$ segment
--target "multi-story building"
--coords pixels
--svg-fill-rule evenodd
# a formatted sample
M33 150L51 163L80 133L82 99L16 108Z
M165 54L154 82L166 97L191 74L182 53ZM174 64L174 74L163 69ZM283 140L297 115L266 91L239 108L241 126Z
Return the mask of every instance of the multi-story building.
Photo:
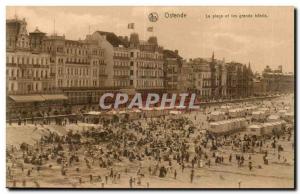
M221 60L218 60L214 58L214 52L210 61L211 74L211 76L212 97L216 99L223 98L224 98L227 96L227 92L226 88L227 84L227 71L225 63L225 59Z
M243 64L235 62L231 62L226 64L227 72L227 96L230 98L237 98L248 97L253 95L253 74L249 63L248 68L247 66Z
M192 67L193 71L193 79L194 89L197 94L203 98L209 98L211 95L211 80L212 82L211 76L212 74L209 62L206 60L202 58L195 58L197 59L190 60L189 63Z
M293 92L294 90L294 74L290 73L284 73L282 69L282 66L279 66L278 69L273 70L268 66L266 66L266 67L262 73L262 78L266 85L266 92L269 93L286 93Z
M203 98L213 98L217 99L226 97L227 92L226 88L227 84L227 70L225 66L225 62L220 60L215 59L213 53L212 58L208 59L198 58L192 60L191 59L189 63L192 67L194 76L193 80L194 82L194 88L198 94L199 95Z
M15 19L7 20L6 23L7 30L6 37L6 80L7 102L7 113L10 118L21 114L25 114L24 117L28 117L30 112L32 117L38 106L44 109L49 109L49 105L53 106L62 105L67 98L61 91L57 89L54 82L55 78L53 74L51 74L51 55L47 50L43 43L47 35L36 28L35 32L27 33L27 24L24 18L22 21L16 18Z
M97 88L105 86L105 80L107 75L106 70L106 65L104 62L104 50L98 46L97 42L90 40L80 40L76 41L72 40L68 40L63 36L52 35L46 38L44 44L48 51L51 55L52 73L55 74L55 86L58 88L78 88L97 87Z
M108 77L108 83L112 86L116 88L142 90L152 90L163 89L163 47L158 46L156 37L151 37L146 41L139 40L139 36L135 33L131 34L130 38L118 36L111 32L96 31L92 34L91 38L98 41L102 48L104 48L105 52L104 56L106 64L110 67L111 77Z
M133 87L133 83L130 82L130 55L128 47L119 37L112 32L96 31L88 38L97 41L99 46L105 50L104 55L104 63L107 64L107 70L108 76L106 80L106 86L118 88L129 88Z
M164 50L163 55L164 53L164 78L165 76L164 85L166 90L169 91L178 91L181 83L179 83L179 78L181 73L183 62L182 57L179 56L178 51L178 50L173 51L169 50Z
M104 61L104 50L99 46L97 41L93 40L88 37L84 40L68 40L63 36L53 35L46 38L44 42L45 47L51 55L51 74L55 75L55 87L63 90L68 97L71 104L97 103L102 92L102 89L106 87L107 72L106 67L107 67Z
M248 67L240 63L233 62L225 63L225 59L221 60L215 59L214 53L211 58L207 59L202 58L190 59L189 64L193 70L193 81L194 89L202 99L209 99L232 98L238 98L252 96L253 94L253 74L249 63Z
M256 96L262 96L266 95L266 83L263 79L262 76L257 73L254 75L253 84L253 95Z
M33 32L28 34L26 27L27 24L25 20L12 19L6 21L7 25L7 29L6 40L7 41L6 48L7 53L6 57L7 69L6 68L7 80L6 85L8 94L30 94L46 92L50 91L54 88L51 84L50 73L50 56L42 47L39 43L44 35L44 34L37 29Z
M193 92L194 90L194 83L193 78L194 80L194 74L192 66L185 60L183 60L182 63L182 65L180 73L178 76L178 90L181 92Z
M227 86L227 98L236 98L237 96L237 66L233 63L228 63L226 64L227 74L227 82L226 80Z
M164 87L163 83L164 81L164 76L163 67L164 63L163 56L163 48L159 46L156 37L150 37L147 41L139 40L138 34L134 33L130 37L129 43L130 53L130 79L133 84L134 88L138 91L143 92L149 92L147 91L155 92L159 92L163 91Z
M129 38L125 36L118 36L112 32L98 31L86 36L85 40L69 40L62 36L54 34L49 36L37 29L31 33L27 32L25 20L14 19L6 21L7 29L6 43L7 57L7 91L9 95L22 95L35 94L58 93L55 97L26 98L30 101L45 101L45 99L62 100L68 99L67 104L96 104L103 93L108 91L113 92L124 91L133 93L138 92L146 93L151 92L161 93L166 91L177 92L195 92L203 99L236 98L249 96L253 95L253 75L250 67L239 63L231 62L226 64L224 60L216 60L214 54L209 59L197 58L186 62L178 55L178 51L165 50L159 45L156 37L152 36L147 40L140 40L138 33L132 33ZM286 74L266 68L263 74L263 81L266 85L267 91L288 91L292 88L293 80L291 75Z
M13 101L31 102L35 103L38 101L43 103L48 100L64 100L68 98L68 103L76 104L77 103L97 103L101 94L108 84L107 83L108 70L104 58L104 50L100 47L98 42L88 37L84 40L68 40L63 36L59 36L55 34L48 36L37 29L35 31L28 34L26 26L27 26L25 19L21 20L17 19L7 20L7 34L6 38L7 46L7 91ZM55 96L46 95L44 94L55 93ZM33 99L32 95L35 95Z

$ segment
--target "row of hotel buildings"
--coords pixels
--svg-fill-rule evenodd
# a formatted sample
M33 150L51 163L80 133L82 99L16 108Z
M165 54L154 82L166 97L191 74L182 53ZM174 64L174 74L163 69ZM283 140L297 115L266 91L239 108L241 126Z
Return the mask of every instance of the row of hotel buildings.
M180 56L177 50L173 51L165 49L158 44L157 38L153 36L146 40L140 40L138 33L132 33L130 37L118 36L112 32L96 31L92 34L88 34L84 40L69 40L65 37L54 34L49 36L37 29L28 34L26 21L15 18L6 21L6 81L8 101L10 105L14 104L47 103L54 103L58 100L68 104L85 104L98 103L100 95L108 91L115 92L140 93L155 92L159 93L172 92L195 92L200 99L238 98L256 95L263 95L273 92L293 92L294 75L282 73L282 69L272 71L268 66L260 77L252 72L250 65L233 62L226 63L225 60L217 60L213 53L210 59L200 58L185 60Z

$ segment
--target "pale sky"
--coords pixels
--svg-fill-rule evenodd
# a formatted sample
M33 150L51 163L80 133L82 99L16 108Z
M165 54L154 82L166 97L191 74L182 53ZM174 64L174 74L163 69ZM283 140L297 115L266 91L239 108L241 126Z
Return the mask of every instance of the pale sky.
M151 35L157 36L159 44L166 49L178 49L181 56L186 59L200 57L206 58L211 57L213 50L216 58L221 59L225 58L225 62L235 61L248 64L250 60L252 70L261 72L266 65L276 69L278 65L283 65L283 72L294 72L294 11L292 7L95 7L76 7L7 7L6 19L13 18L15 14L20 18L26 18L29 32L33 31L37 26L41 31L51 34L54 32L54 18L55 20L55 32L61 35L65 34L68 39L84 39L86 34L91 33L97 30L114 32L118 35L129 35L132 31L127 29L127 23L135 22L135 32L139 33L141 39L146 39ZM186 18L169 19L164 17L166 12L171 13L186 13ZM225 18L226 14L235 14L239 17L240 14L252 14L253 18ZM151 23L148 19L148 14L152 12L158 12L159 18L157 22ZM206 19L205 14L223 14L224 17L220 19ZM254 14L266 14L268 18L254 18ZM152 33L145 31L150 26L154 26L154 32Z

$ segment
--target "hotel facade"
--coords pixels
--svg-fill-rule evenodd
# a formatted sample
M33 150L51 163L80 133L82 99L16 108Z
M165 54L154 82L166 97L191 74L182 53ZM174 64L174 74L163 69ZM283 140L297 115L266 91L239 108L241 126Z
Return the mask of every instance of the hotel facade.
M137 33L132 33L128 36L118 36L113 32L99 31L86 35L85 40L69 40L63 35L52 34L48 35L37 28L32 32L27 33L27 23L25 19L14 18L6 20L6 85L8 106L14 106L16 109L10 108L8 110L19 110L15 107L25 108L32 107L32 103L37 107L42 106L46 107L55 104L65 107L79 105L97 105L100 97L103 93L110 92L114 93L125 92L132 96L137 92L144 93L153 92L157 93L194 92L201 99L240 98L258 95L253 91L261 82L255 79L249 63L248 65L235 62L226 63L225 60L217 60L213 53L211 59L197 58L186 61L178 54L178 50L173 50L164 49L158 42L157 37L151 36L146 40L141 40ZM289 75L282 72L282 68L274 71L267 67L262 74L262 81L267 91L260 91L259 95L274 92L291 92L293 88L293 75Z

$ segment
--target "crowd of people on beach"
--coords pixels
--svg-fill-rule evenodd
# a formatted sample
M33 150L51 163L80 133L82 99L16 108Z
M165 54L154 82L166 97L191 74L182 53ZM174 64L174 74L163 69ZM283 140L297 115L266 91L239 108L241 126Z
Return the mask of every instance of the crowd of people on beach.
M262 168L263 165L268 165L270 152L277 154L280 161L288 162L281 154L284 148L280 143L283 139L291 142L292 128L288 129L284 133L262 137L251 136L244 133L238 133L220 136L210 133L203 121L196 123L199 119L198 114L189 113L178 116L165 116L157 118L144 118L136 120L119 120L115 122L102 122L92 127L87 127L80 131L70 129L64 134L49 130L34 145L30 145L25 142L19 145L12 145L7 147L7 177L14 187L27 187L30 180L36 187L40 187L41 181L37 177L45 171L59 172L58 176L66 177L73 180L72 187L82 187L86 183L99 183L98 187L109 187L108 184L119 184L125 176L128 180L128 187L132 188L143 185L150 186L152 182L146 181L145 177L152 177L176 179L180 176L189 175L189 183L195 183L196 170L200 168L210 168L227 164L241 168L246 168L250 171ZM261 154L261 161L254 160L252 155ZM47 129L47 123L42 123L43 127Z

